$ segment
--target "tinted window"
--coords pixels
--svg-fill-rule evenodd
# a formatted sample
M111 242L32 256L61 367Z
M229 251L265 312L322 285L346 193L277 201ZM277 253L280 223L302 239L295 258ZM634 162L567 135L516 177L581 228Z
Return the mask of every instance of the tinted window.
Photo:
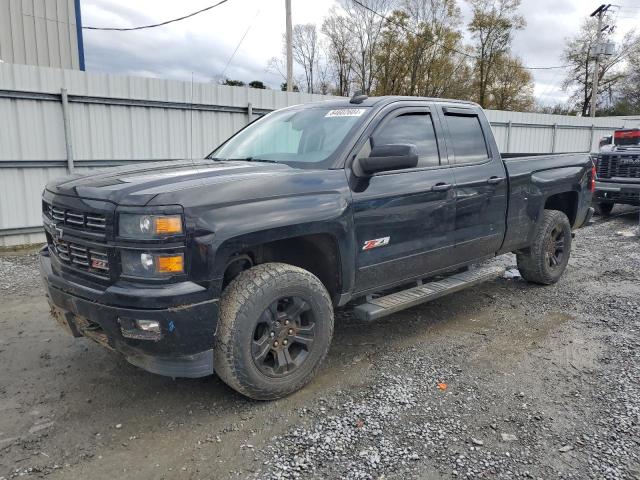
M406 114L395 117L385 124L373 135L373 142L374 146L393 144L411 144L416 146L419 157L418 167L439 165L439 155L434 128L430 114L419 114Z
M489 157L486 143L484 138L479 120L477 116L455 115L448 114L446 116L455 157L455 164L474 163L485 161Z

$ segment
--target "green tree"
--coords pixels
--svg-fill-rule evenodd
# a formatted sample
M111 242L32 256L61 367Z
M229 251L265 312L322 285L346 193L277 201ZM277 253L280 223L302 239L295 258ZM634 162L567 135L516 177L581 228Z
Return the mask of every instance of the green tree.
M475 93L477 102L483 107L488 107L488 90L493 81L493 77L497 62L510 52L514 32L523 29L526 23L523 17L517 13L520 5L520 0L467 0L472 8L473 17L468 27L473 39L473 49L475 56L474 75Z
M531 111L534 107L533 82L532 75L522 67L520 60L516 58L506 55L498 57L494 63L492 79L490 84L487 88L487 96L488 108L513 111Z
M444 97L468 98L470 72L461 40L460 23L460 13L454 0L404 0L396 11L389 15L378 46L376 58L377 68L377 79L374 90L376 94L393 94Z
M281 91L287 91L287 82L282 82L280 88L281 86ZM298 86L297 85L293 85L292 89L294 92L298 92L300 91Z
M225 79L222 83L222 85L233 86L245 86L245 82L241 81L242 80Z
M265 89L267 88L263 82L261 81L253 80L255 81L252 81L247 85L251 88L261 89Z

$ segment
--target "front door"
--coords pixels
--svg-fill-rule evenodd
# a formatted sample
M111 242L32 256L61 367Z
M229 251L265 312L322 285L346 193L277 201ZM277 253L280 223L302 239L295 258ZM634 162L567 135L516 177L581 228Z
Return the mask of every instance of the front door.
M390 110L369 137L370 146L392 144L412 144L416 146L419 154L419 162L416 168L375 174L367 180L362 188L355 189L352 194L357 251L356 292L370 291L405 280L422 276L446 266L454 244L453 229L455 206L453 186L454 180L452 172L447 163L443 145L438 140L442 133L438 118L426 107L401 107Z

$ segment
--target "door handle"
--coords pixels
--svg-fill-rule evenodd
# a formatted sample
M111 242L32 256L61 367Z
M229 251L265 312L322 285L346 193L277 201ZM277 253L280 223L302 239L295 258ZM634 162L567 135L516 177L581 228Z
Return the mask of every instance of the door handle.
M436 192L446 191L450 190L452 188L452 184L440 183L439 183L431 187L432 192L433 191L438 191Z
M505 180L503 177L491 176L487 181L488 184L492 185L496 185L501 183Z

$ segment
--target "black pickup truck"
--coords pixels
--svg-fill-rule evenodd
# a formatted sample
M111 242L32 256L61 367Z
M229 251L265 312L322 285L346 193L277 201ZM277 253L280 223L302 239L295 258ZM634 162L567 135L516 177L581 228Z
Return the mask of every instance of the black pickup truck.
M199 377L217 373L228 385L252 399L274 399L289 394L309 382L328 351L333 332L334 308L350 303L359 319L371 320L500 275L494 268L472 266L480 261L514 251L522 277L531 282L548 285L558 281L569 261L573 229L583 226L590 218L594 173L589 154L500 155L489 124L481 108L473 103L422 98L359 96L355 98L296 106L272 112L245 127L204 159L127 166L82 176L76 175L48 183L41 199L47 242L39 257L53 316L75 336L87 336L122 354L130 363L154 373L174 377Z
M596 171L596 189L594 199L597 212L601 215L609 215L615 204L640 205L640 129L623 129L615 131L612 138L611 148L602 149L595 159Z

